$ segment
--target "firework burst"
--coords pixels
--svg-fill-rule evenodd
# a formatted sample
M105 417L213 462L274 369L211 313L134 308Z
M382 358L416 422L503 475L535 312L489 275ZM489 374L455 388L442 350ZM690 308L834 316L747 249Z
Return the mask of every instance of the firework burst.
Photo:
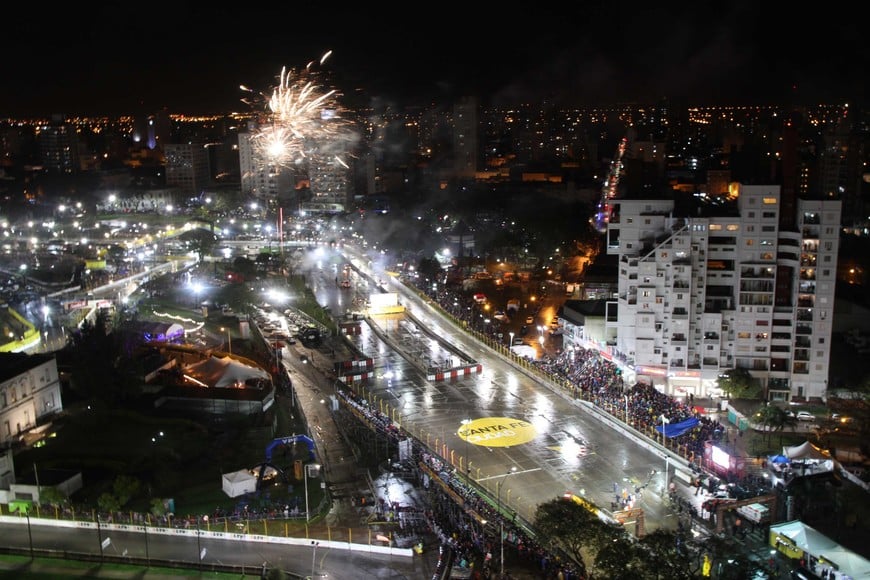
M317 152L326 153L338 143L348 141L349 127L342 115L338 91L324 86L319 71L312 60L304 69L298 70L283 68L278 78L278 83L269 94L259 93L256 99L242 99L246 103L260 109L261 119L252 141L259 158L265 164L272 166L286 166L299 163ZM331 51L324 54L318 62L320 66L331 56ZM253 92L243 85L241 90Z

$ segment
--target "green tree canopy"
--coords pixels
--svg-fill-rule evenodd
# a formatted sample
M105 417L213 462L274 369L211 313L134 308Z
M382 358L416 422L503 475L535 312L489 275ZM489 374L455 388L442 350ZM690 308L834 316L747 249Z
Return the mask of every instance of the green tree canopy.
M763 390L757 380L744 368L737 367L726 371L718 377L718 384L721 389L726 392L729 398L758 399L763 394Z
M535 516L535 527L544 543L560 547L579 565L583 574L587 568L587 562L594 563L600 550L606 545L623 536L625 532L621 526L604 523L593 511L590 503L588 507L563 498L557 498L538 506Z

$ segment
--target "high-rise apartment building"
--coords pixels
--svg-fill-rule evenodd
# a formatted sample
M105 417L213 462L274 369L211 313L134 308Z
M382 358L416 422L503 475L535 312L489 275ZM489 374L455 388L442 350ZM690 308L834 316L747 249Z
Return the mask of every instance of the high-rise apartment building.
M453 114L454 131L453 135L454 169L456 176L462 179L473 179L478 169L479 162L478 141L479 120L477 99L470 97L465 97L455 104Z
M183 195L191 197L198 197L207 186L211 183L209 166L208 153L203 143L189 142L187 143L164 144L166 169L166 185L177 190Z
M37 134L41 163L50 172L66 174L74 174L80 172L79 143L75 126L64 122L62 116L55 116L50 124L38 127Z
M780 227L780 186L739 186L736 206L730 211L698 207L680 216L673 199L615 199L607 233L607 253L619 256L618 299L608 304L608 326L616 329L615 349L630 363L629 379L650 383L669 395L705 397L717 394L719 374L738 367L748 370L772 400L820 400L826 396L832 330L841 205L839 200L797 200L796 224L788 229Z

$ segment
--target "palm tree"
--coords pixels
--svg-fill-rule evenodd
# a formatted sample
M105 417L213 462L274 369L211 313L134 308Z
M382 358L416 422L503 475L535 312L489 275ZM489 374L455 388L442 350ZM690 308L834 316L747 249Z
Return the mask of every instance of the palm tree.
M791 418L787 414L782 408L767 403L760 408L756 414L757 422L764 427L767 435L767 442L770 443L770 436L773 431L780 431L780 444L782 444L782 430Z

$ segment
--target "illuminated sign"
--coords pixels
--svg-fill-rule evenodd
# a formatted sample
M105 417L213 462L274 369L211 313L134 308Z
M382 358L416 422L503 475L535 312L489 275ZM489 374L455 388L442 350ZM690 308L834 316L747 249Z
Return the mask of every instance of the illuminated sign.
M635 372L639 374L651 375L664 376L666 375L666 369L662 368L645 366L635 366Z

